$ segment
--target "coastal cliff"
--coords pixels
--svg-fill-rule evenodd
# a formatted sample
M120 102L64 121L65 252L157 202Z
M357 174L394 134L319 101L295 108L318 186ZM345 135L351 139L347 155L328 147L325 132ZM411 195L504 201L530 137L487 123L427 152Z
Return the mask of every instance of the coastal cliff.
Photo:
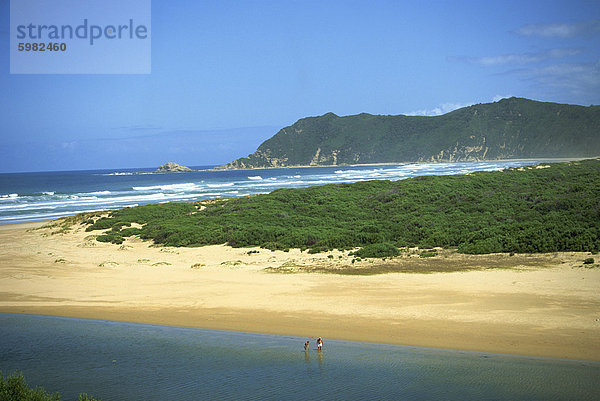
M329 113L321 116L304 118L285 128L259 146L256 152L216 168L219 169L239 169L337 165L404 162L449 162L494 160L516 158L591 157L600 156L600 106L582 106L543 102L514 97L493 103L479 104L459 109L440 116L371 115L366 113L342 117Z

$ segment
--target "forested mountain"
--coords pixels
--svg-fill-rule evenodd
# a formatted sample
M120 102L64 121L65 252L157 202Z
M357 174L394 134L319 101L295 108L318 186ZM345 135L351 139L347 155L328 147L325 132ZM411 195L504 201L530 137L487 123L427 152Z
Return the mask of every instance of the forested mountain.
M259 146L255 153L239 159L217 168L228 169L355 164L407 162L446 162L491 160L517 158L591 157L600 156L600 106L582 106L543 102L514 97L493 103L479 104L459 109L440 116L371 115L366 113L342 117L329 113L321 116L304 118L285 128Z

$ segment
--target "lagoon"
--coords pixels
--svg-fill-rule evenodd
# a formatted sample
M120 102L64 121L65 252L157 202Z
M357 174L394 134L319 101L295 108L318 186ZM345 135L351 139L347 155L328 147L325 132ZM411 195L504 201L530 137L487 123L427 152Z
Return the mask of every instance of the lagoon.
M312 339L313 348L307 353L302 350L305 338L80 319L12 314L0 314L0 369L5 375L18 369L22 371L30 384L42 386L49 392L59 391L65 400L76 399L78 393L86 392L104 400L152 400L247 399L274 400L337 399L354 400L377 399L419 400L429 399L460 400L591 400L597 398L600 363L507 355L331 340L325 339L324 351L316 351L316 342Z

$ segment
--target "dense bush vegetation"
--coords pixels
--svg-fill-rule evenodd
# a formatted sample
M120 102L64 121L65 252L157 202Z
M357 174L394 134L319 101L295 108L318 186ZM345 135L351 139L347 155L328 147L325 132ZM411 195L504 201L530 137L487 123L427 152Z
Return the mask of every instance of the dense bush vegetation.
M0 401L60 401L60 396L58 393L52 394L47 393L43 388L32 388L28 386L22 373L13 373L5 378L0 371ZM85 394L80 394L77 401L100 401Z
M577 162L552 164L545 168L532 167L454 176L426 176L398 181L372 181L297 189L278 189L269 194L224 200L211 203L172 203L140 206L113 211L108 219L100 219L88 227L89 231L111 228L105 235L115 239L133 234L169 246L195 246L227 243L234 247L261 246L271 249L301 248L323 251L331 249L348 249L386 242L398 247L412 246L457 248L463 253L586 251L597 252L600 248L600 159ZM141 229L120 229L133 222L143 224Z
M379 258L394 257L399 255L400 251L397 247L390 243L384 242L386 243L381 243L371 244L367 245L356 251L352 254L361 258Z

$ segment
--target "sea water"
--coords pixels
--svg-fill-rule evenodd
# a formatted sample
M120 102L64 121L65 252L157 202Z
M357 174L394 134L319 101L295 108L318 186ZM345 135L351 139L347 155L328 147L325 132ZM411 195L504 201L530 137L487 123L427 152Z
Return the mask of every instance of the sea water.
M362 400L380 399L389 400L597 400L599 395L600 363L433 349L331 340L326 338L322 352L312 348L306 353L303 349L305 338L78 319L9 314L0 314L0 368L5 376L18 369L23 372L30 385L44 387L47 391L60 392L65 400L75 400L79 393L86 392L104 400L305 400L309 399Z
M395 180L424 175L442 175L463 174L475 171L491 171L536 164L546 160L506 161L482 162L398 164L371 166L351 166L218 171L208 166L195 167L198 171L183 173L152 173L145 169L134 169L0 174L0 224L45 220L87 211L107 210L152 203L177 202L190 202L204 199L227 198L270 192L279 188L295 188L328 184L345 183L377 179Z

